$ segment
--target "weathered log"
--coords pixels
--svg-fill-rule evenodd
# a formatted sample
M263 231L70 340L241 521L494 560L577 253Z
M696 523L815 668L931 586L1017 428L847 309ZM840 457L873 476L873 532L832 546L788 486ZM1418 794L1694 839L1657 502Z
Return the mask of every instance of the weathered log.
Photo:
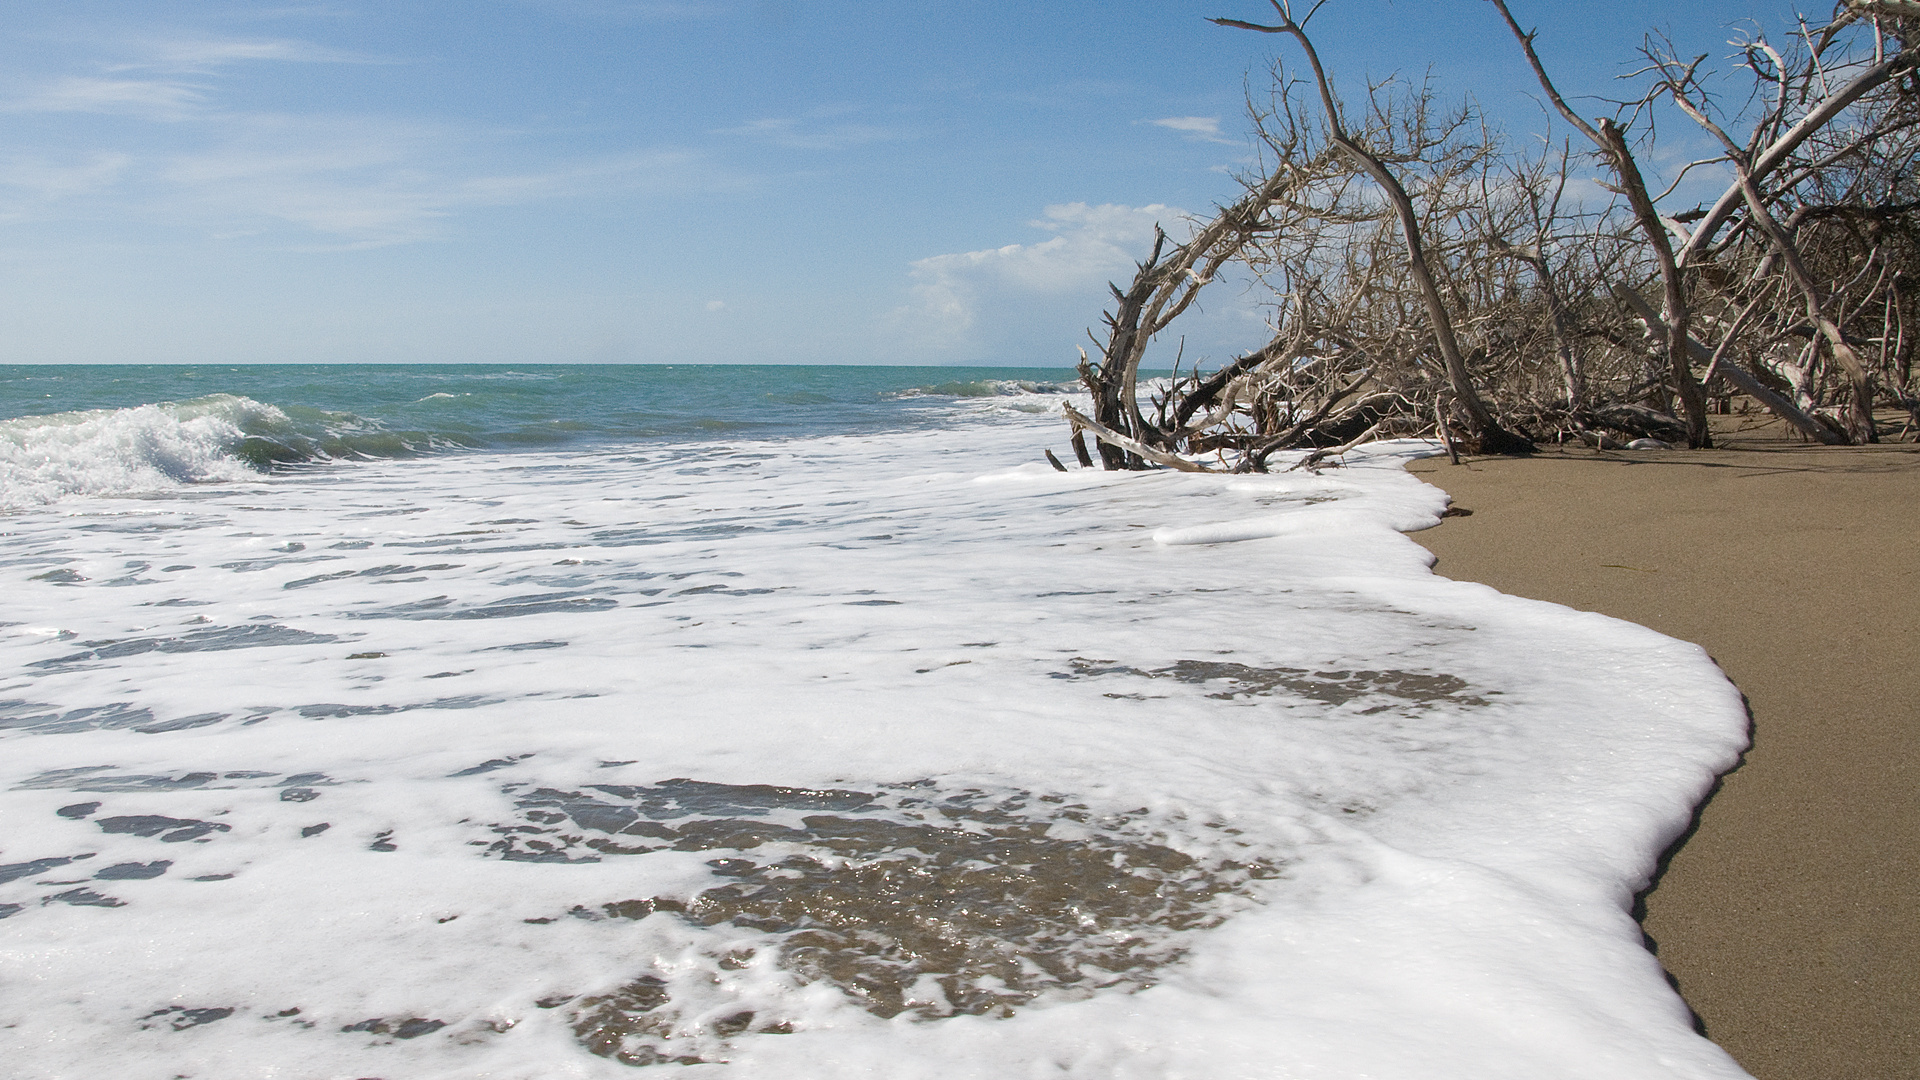
M1063 403L1062 408L1070 421L1094 435L1100 441L1136 455L1146 460L1167 466L1178 471L1208 473L1217 471L1165 452L1155 449L1110 429Z
M1380 423L1375 423L1356 437L1341 445L1317 449L1306 455L1286 471L1292 471L1303 468L1311 472L1317 472L1320 463L1330 457L1341 456L1374 437L1380 429Z
M1688 433L1685 424L1677 418L1646 406L1630 403L1614 403L1592 407L1584 411L1585 415L1600 423L1639 437L1648 437L1677 442L1686 442Z
M1444 416L1443 407L1440 399L1436 397L1434 403L1435 431L1447 454L1452 465L1457 465L1461 464L1461 459Z
M1094 468L1081 428L1074 427L1070 441L1079 465L1083 468Z

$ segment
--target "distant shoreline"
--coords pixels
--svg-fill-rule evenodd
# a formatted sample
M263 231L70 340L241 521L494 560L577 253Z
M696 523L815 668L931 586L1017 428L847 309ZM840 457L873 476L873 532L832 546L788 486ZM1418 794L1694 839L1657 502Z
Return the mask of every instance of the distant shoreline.
M1643 927L1708 1034L1761 1080L1894 1080L1920 1075L1920 655L1920 445L1826 448L1793 441L1759 418L1718 417L1720 450L1628 452L1552 449L1530 458L1424 459L1409 471L1451 493L1456 508L1472 512L1412 537L1438 556L1435 573L1633 621L1704 646L1749 699L1755 742L1742 765L1727 775L1644 902Z

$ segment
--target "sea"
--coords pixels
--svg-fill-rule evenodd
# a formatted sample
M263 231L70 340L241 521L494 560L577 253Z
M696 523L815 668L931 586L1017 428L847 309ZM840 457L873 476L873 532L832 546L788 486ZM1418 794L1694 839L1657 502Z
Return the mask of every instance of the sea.
M1647 1080L1746 1076L1697 1026L1645 945L1631 909L1695 807L1747 745L1742 698L1700 649L1640 627L1439 577L1407 533L1438 524L1449 499L1402 468L1437 448L1414 440L1368 445L1322 467L1246 475L1077 468L1060 408L1081 395L1070 371L907 367L331 366L0 367L0 1071L13 1078L725 1078Z

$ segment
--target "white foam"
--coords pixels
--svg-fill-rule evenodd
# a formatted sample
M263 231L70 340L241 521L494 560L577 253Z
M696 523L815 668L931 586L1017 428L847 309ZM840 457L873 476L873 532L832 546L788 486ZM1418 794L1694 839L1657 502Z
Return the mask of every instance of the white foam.
M182 485L255 479L251 469L228 453L244 436L240 424L253 417L286 420L276 409L242 397L221 394L186 402L65 413L0 421L0 510L47 504L75 495L140 495L174 490Z
M1630 917L1631 898L1745 737L1740 698L1699 649L1634 626L1431 576L1426 553L1395 530L1436 522L1445 497L1402 471L1415 444L1369 449L1321 476L1058 473L1032 459L1059 426L1003 411L950 431L570 454L477 455L353 466L177 501L79 498L10 517L0 562L13 577L0 708L0 857L7 865L93 854L0 886L19 913L0 920L0 1038L20 1075L150 1077L352 1076L615 1077L631 1070L583 1049L555 997L602 994L645 974L672 987L703 1074L780 1077L1204 1076L1725 1078L1745 1075L1691 1027ZM1045 995L1007 1018L878 1019L843 993L771 963L718 964L752 929L568 916L637 897L684 895L716 883L702 850L564 863L506 862L487 854L527 793L672 779L814 788L1028 792L1119 815L1192 858L1271 861L1285 872L1222 897L1218 925L1171 933L1186 956L1139 983ZM104 830L101 821L145 814L210 824L181 841ZM791 1019L795 1034L716 1035L710 1023L742 1008ZM418 1038L346 1029L372 1018L444 1021ZM153 879L92 879L96 867L171 860ZM78 888L123 902L112 908L57 899ZM164 1008L235 1011L197 1025ZM90 800L103 806L81 818L54 812Z

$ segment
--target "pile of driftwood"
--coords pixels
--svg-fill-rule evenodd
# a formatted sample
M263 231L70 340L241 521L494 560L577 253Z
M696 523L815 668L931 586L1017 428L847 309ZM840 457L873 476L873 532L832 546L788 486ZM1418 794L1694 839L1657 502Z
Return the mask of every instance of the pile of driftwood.
M1920 0L1845 0L1821 26L1802 23L1777 43L1755 30L1739 37L1725 70L1676 55L1669 41L1647 38L1630 97L1591 121L1569 106L1506 0L1487 0L1536 75L1544 100L1574 134L1517 150L1468 106L1446 107L1428 87L1391 80L1368 87L1357 109L1343 103L1305 28L1314 10L1297 17L1289 0L1271 0L1273 21L1212 20L1286 38L1305 61L1303 78L1276 67L1271 95L1251 109L1262 165L1243 179L1246 195L1177 241L1162 231L1128 287L1115 286L1097 356L1080 361L1092 415L1068 409L1080 464L1116 469L1264 471L1275 452L1315 447L1319 458L1373 438L1426 436L1478 453L1523 452L1540 442L1711 444L1710 412L1764 407L1818 443L1855 444L1911 436L1920 426L1912 369L1920 260ZM1148 353L1206 288L1220 281L1252 282L1271 296L1270 340L1216 369L1146 377ZM1720 152L1661 179L1643 172L1659 120L1697 124ZM1673 188L1696 169L1725 178L1717 200L1685 208L1670 206ZM1603 198L1569 199L1569 178L1596 162Z

